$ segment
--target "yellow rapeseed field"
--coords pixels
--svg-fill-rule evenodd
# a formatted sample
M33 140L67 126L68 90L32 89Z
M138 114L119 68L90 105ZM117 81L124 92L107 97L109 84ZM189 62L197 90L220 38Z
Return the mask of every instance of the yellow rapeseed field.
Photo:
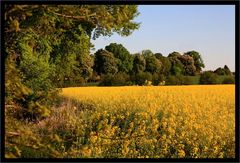
M61 94L65 97L72 99L76 99L81 105L70 108L78 111L79 120L66 123L77 125L79 129L77 134L86 138L76 140L79 145L71 151L73 156L76 152L76 157L90 157L94 158L98 157L131 158L234 158L235 154L235 85L197 85L195 86L136 86L114 87L90 87L68 88L63 89Z

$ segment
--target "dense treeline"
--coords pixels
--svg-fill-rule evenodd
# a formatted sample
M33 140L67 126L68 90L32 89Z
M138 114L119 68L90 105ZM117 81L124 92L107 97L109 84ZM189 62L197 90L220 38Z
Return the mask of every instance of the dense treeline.
M199 53L195 51L191 51L187 52L182 55L178 52L174 52L170 54L166 57L159 53L154 54L151 50L143 50L142 52L135 54L130 54L127 49L120 44L112 43L110 45L106 46L104 50L102 49L99 50L94 54L93 81L100 80L100 84L105 85L144 85L151 81L153 85L157 85L161 84L170 78L177 77L188 76L192 76L199 75L201 71L204 66L204 64ZM170 80L166 84L174 84Z
M92 82L102 85L108 86L115 85L150 85L193 84L192 78L201 74L204 64L200 54L195 51L191 51L181 54L177 52L173 52L166 57L160 53L154 53L149 50L145 50L136 54L131 54L122 44L112 43L104 48L98 50L93 54L89 54L93 46L90 42L91 38L96 39L100 36L110 36L115 32L122 36L127 36L140 27L140 23L134 22L134 18L139 15L136 5L4 5L5 15L4 14L5 23L4 35L5 45L5 99L6 105L13 109L18 118L30 119L43 118L50 115L50 106L56 98L59 88L71 86L79 86ZM233 83L234 79L230 71L226 65L224 68L219 68L213 72L208 72L200 77L201 84L216 84L216 75L230 75L223 83Z
M202 69L205 66L202 59L200 54L195 51L189 51L181 55L179 52L174 52L170 53L167 57L162 55L161 53L154 53L150 50L143 50L142 52L135 54L130 54L127 49L120 44L112 43L105 47L105 49L101 49L96 52L93 57L94 61L93 72L92 76L88 81L96 82L100 82L99 86L100 85L110 86L113 85L179 85L186 84L184 85L197 84L225 84L234 83L234 78L232 73L229 68L225 64L224 68L219 68L214 71L209 71L203 72ZM228 76L221 81L221 76Z

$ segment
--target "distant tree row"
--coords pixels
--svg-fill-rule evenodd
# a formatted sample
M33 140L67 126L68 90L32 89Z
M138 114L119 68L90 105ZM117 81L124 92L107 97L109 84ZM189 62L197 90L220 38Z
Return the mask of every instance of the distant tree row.
M112 43L104 48L106 50L101 49L97 51L94 55L94 65L93 69L98 75L107 74L109 73L114 74L118 72L122 72L132 74L142 72L148 72L152 74L156 73L166 75L188 75L193 76L200 73L204 65L201 57L199 53L195 51L190 51L182 55L177 52L170 53L167 58L160 53L153 54L150 50L144 50L140 53L135 54L131 55L127 49L120 44Z
M178 52L172 52L166 57L159 53L154 53L150 50L144 50L139 53L135 54L131 54L122 44L112 43L104 48L106 49L99 49L92 57L94 61L92 78L91 76L90 81L101 81L100 85L130 85L134 84L139 85L145 85L148 80L154 85L168 84L192 84L191 79L187 76L195 76L200 75L205 65L204 64L200 54L195 51L190 51L183 54L182 55ZM232 75L232 74L228 67L225 64L224 68L219 68L213 72L217 75ZM211 84L211 82L205 81L207 82L201 84Z

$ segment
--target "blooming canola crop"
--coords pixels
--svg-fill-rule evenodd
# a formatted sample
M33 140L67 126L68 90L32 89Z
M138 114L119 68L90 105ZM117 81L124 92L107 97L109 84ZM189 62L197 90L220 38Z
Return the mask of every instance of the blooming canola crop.
M114 87L88 87L64 88L61 94L65 97L78 101L80 105L72 107L77 108L80 121L76 124L81 127L82 133L86 139L85 143L80 149L80 153L81 157L128 158L234 158L235 154L235 85L197 85L193 86L136 86Z

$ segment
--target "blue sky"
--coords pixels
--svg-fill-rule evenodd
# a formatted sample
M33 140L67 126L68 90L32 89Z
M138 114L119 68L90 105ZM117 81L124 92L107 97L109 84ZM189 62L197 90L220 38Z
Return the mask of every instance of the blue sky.
M195 50L199 52L204 60L205 66L204 70L214 70L219 67L222 67L226 64L233 71L235 71L235 13L233 5L139 5L138 9L141 14L134 20L141 23L139 30L134 31L129 37L122 37L116 34L115 34L110 37L100 37L92 42L95 46L95 51L99 49L103 48L113 42L120 43L128 49L131 54L136 53L148 49L155 53L159 52L166 56L173 51L177 51L183 53L191 50Z

